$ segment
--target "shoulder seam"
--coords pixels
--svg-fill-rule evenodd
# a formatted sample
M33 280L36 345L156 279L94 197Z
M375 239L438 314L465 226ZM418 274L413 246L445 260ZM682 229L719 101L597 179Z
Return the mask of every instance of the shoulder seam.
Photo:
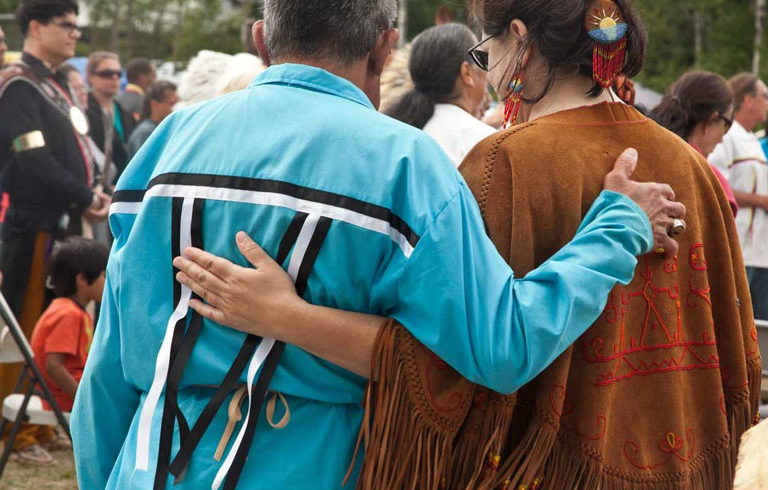
M496 165L499 147L509 136L514 135L523 130L536 124L534 122L516 127L510 129L497 136L491 147L487 157L485 167L483 173L483 180L481 186L480 195L476 197L481 213L485 218L485 211L493 173Z

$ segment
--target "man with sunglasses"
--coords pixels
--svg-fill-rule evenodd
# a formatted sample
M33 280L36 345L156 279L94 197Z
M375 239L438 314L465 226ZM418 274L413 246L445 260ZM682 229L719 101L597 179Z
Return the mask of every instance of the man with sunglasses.
M74 55L80 32L76 24L78 5L74 0L24 0L16 13L21 31L25 37L21 61L10 65L0 73L0 168L2 172L2 188L11 197L2 231L3 246L0 255L0 269L4 276L2 291L25 332L29 335L46 302L45 271L47 256L53 242L68 235L81 233L83 216L93 222L103 221L108 214L109 197L91 190L93 167L87 141L88 124L84 115L77 105L64 77L57 73L57 67ZM0 399L11 391L18 371L3 367L0 371ZM29 460L43 462L49 459L43 451L29 451ZM37 439L30 438L25 442L34 444ZM26 438L20 437L22 445Z
M742 73L731 78L728 83L734 95L734 117L730 129L709 157L710 163L721 169L728 179L740 209L736 219L736 223L749 279L755 317L764 320L768 320L768 248L764 245L768 237L768 166L765 155L759 141L753 131L768 120L768 86L756 76L748 73ZM723 124L728 125L732 122L724 117Z
M87 82L90 89L88 108L86 112L89 122L91 138L99 149L117 167L117 175L99 175L96 181L106 189L111 188L129 161L129 154L127 144L136 124L131 111L125 109L117 100L121 84L122 70L119 56L115 53L103 51L96 51L89 56L86 71Z

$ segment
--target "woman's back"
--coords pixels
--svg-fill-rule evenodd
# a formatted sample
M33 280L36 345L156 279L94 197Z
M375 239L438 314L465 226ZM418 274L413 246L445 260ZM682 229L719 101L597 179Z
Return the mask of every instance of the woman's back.
M540 265L572 239L582 219L599 192L616 155L629 146L638 149L640 158L634 179L669 183L687 208L688 230L679 238L680 256L669 259L653 254L640 258L633 283L613 289L603 315L571 349L519 393L512 421L513 430L502 453L509 454L499 471L525 485L546 474L545 488L612 488L634 482L645 484L674 481L683 488L728 488L733 441L750 426L759 394L760 366L748 289L732 214L722 189L703 158L689 146L627 105L605 103L556 113L488 138L469 155L461 170L478 199L492 239L519 276ZM585 283L585 295L592 294ZM521 464L515 455L525 456Z

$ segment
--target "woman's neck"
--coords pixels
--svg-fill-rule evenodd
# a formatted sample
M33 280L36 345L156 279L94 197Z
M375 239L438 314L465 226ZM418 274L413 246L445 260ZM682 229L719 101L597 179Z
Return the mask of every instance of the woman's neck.
M552 88L542 100L532 105L524 106L521 111L522 122L529 122L557 112L581 107L594 105L604 102L621 101L611 90L605 90L596 97L590 97L587 93L593 88L593 81L585 76L574 72L567 73L559 72Z

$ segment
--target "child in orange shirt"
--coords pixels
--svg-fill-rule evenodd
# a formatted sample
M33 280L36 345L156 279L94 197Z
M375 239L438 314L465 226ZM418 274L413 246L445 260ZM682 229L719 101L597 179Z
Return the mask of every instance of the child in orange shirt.
M42 374L61 410L65 412L71 411L78 384L81 379L94 332L93 319L85 308L93 301L100 301L104 288L105 272L109 251L105 244L74 236L56 247L48 265L48 280L57 297L44 312L35 326L31 340L31 345L35 360L41 368ZM23 437L22 433L29 432L25 427L15 445L22 457L26 453L35 453L24 459L44 461L50 459L50 455L37 443L44 437ZM45 408L51 409L50 404L44 401Z

